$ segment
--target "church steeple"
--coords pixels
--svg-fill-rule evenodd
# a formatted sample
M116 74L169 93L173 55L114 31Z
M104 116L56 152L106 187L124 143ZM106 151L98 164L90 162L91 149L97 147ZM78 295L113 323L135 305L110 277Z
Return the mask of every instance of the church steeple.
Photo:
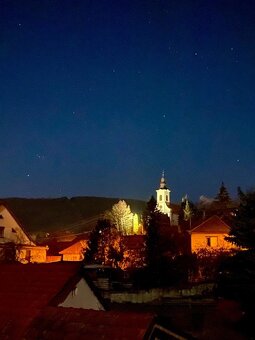
M162 172L162 176L160 182L160 189L167 189L165 178L164 169Z
M156 190L157 194L157 205L158 209L161 213L166 214L170 217L171 213L171 210L169 206L170 204L170 191L167 187L165 178L165 174L163 170L162 175L162 176L160 180L160 185L158 190Z

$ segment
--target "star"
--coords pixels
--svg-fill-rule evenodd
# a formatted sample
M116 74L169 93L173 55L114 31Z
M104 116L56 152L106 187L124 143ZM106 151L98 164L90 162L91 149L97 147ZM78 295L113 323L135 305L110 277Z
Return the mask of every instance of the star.
M27 177L31 177L30 176L29 172L28 174L26 174Z
M196 56L199 54L196 52L193 54Z
M37 154L34 156L38 159L40 159L44 160L45 158L45 156L40 154Z

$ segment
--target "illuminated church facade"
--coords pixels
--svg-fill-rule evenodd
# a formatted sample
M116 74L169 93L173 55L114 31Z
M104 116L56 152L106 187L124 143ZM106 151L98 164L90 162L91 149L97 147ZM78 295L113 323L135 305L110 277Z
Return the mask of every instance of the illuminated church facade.
M170 219L171 225L178 225L178 209L176 205L171 204L171 200L170 196L171 194L171 190L167 188L164 172L163 172L160 180L160 184L159 189L156 190L157 196L157 207L160 212L167 215Z

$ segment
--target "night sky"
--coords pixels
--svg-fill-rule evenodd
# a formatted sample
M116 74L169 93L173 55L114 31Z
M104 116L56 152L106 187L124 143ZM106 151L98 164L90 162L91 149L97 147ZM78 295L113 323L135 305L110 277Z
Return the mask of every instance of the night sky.
M1 136L0 197L14 196L27 197L104 196L148 199L158 187L162 169L166 174L167 183L172 192L172 200L178 202L186 193L196 202L200 195L215 197L222 180L233 197L239 184L245 191L255 185L255 2L243 0L164 1L80 0L0 0L0 112Z

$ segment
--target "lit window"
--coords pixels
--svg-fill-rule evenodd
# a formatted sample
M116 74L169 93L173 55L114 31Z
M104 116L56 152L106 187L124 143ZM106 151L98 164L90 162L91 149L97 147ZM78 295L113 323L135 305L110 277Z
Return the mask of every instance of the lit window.
M206 245L209 247L217 247L218 245L218 237L216 236L209 236L211 237L206 237Z
M0 227L0 238L3 238L4 236L4 231L5 227L1 226Z

